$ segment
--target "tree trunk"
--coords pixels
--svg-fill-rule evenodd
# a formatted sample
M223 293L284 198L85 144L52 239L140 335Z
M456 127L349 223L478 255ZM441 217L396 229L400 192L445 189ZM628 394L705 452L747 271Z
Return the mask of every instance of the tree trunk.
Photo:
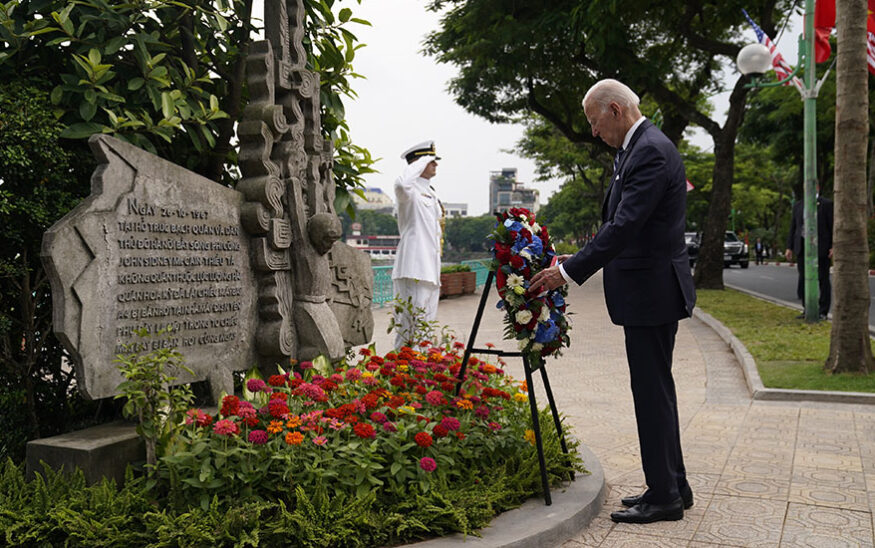
M744 86L749 79L743 77L738 80L730 97L730 106L724 126L718 130L709 132L714 140L714 151L715 159L712 188L707 218L706 217L699 257L696 262L694 282L698 289L723 289L723 246L727 221L731 208L731 193L734 176L734 153L736 136L744 115L745 102L748 91Z
M866 171L868 119L867 34L867 0L838 0L836 4L837 16L836 120L835 131L835 219L833 245L835 264L834 291L835 303L830 343L830 352L824 368L833 372L869 372L873 365L868 328L868 313L869 303L867 221L868 208Z

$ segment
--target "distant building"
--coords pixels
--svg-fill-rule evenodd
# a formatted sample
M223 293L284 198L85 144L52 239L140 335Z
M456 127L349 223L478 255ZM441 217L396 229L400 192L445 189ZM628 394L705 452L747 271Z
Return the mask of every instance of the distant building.
M517 181L517 168L504 168L500 171L494 171L490 173L489 198L490 212L503 212L515 207L525 208L536 214L540 206L538 190L525 187L523 183Z
M450 203L444 202L443 204L447 217L466 217L468 213L468 203Z
M362 225L359 223L353 223L350 227L351 235L346 238L346 244L362 251L368 254L372 260L377 259L386 260L390 259L394 260L400 239L400 235L380 235L370 236L361 234Z
M394 206L394 202L392 198L377 187L364 188L364 199L356 193L351 193L355 205L358 210L368 210L392 214Z

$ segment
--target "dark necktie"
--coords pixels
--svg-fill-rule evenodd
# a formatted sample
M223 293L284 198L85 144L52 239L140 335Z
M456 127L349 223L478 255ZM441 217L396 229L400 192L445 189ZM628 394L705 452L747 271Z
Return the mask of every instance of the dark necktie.
M615 155L613 163L613 173L616 177L618 170L619 165L625 151L621 146Z

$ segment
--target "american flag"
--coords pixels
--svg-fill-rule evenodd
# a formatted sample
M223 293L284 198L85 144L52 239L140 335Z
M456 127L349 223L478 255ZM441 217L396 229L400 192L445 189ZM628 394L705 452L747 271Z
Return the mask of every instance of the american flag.
M767 47L771 55L772 62L776 75L779 80L783 80L791 74L793 69L784 59L782 55L777 50L777 48L768 36L750 17L746 10L742 9L744 15L755 31L759 43ZM787 82L783 85L790 85L791 82L801 92L804 86L802 82L799 78L794 76L790 82ZM870 40L870 64L874 61L871 56L875 53L872 49L873 45Z
M871 74L875 75L875 33L869 31L868 34L867 59L868 59L868 69Z

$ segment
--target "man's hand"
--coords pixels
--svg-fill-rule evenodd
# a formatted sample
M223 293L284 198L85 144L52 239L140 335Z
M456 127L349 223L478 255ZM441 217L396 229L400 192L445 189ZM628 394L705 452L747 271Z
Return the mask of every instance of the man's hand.
M564 285L566 282L559 270L559 266L552 266L538 273L531 279L529 288L526 293L526 297L532 297ZM562 261L569 256L563 256Z
M792 250L788 249L786 249L784 254L786 259L788 262L791 261L792 255Z

